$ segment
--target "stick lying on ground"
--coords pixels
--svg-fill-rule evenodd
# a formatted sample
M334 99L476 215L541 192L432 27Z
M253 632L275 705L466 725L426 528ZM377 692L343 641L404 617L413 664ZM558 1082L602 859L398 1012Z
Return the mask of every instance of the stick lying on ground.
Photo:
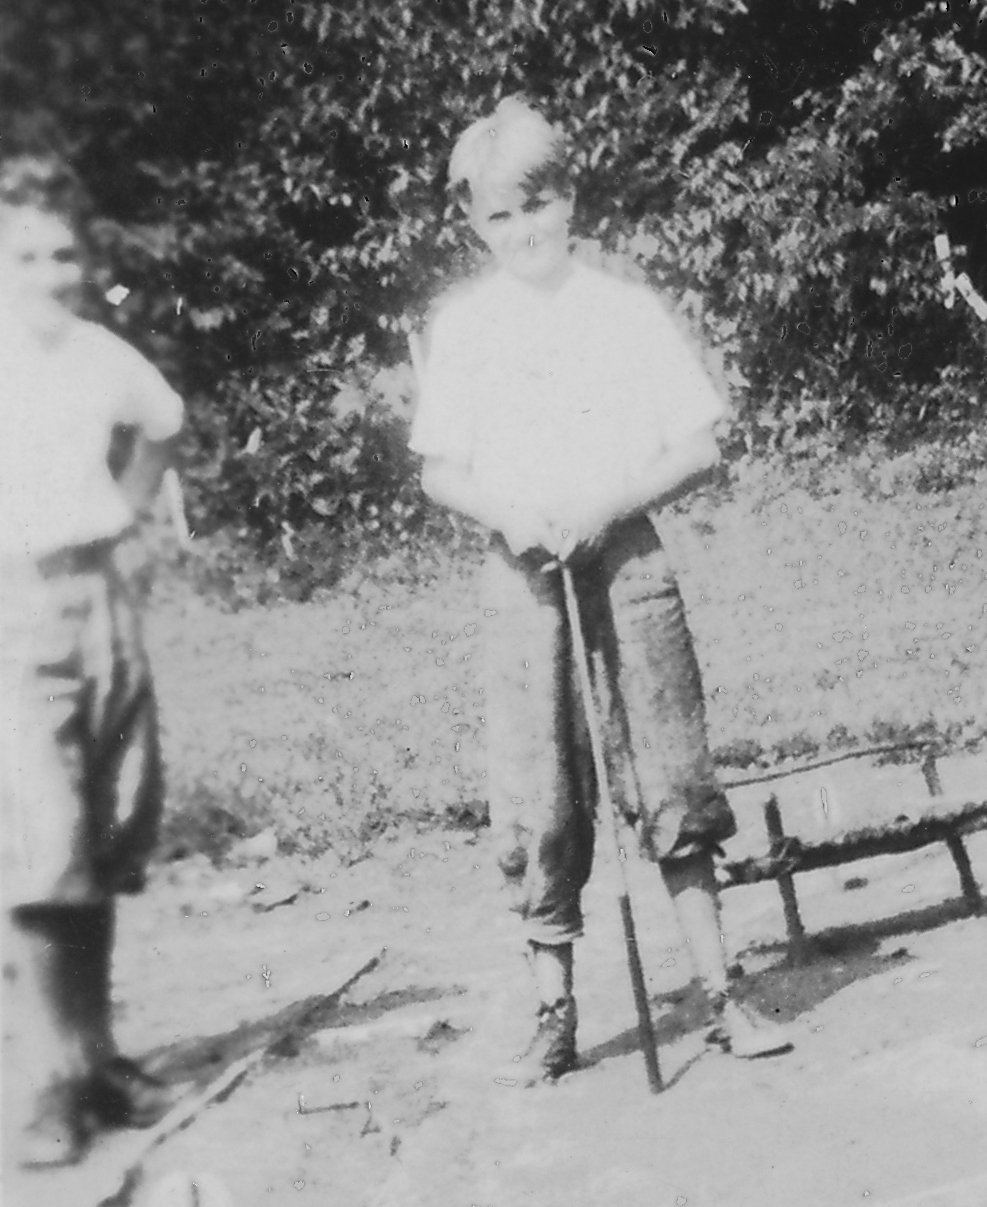
M265 1049L250 1054L232 1063L200 1092L182 1099L153 1127L139 1136L134 1136L126 1154L116 1154L112 1171L107 1171L106 1180L108 1184L111 1179L117 1183L109 1196L102 1199L96 1207L122 1207L130 1201L130 1191L141 1181L141 1163L153 1149L194 1120L205 1108L230 1093L254 1065L258 1064L266 1053Z
M64 1204L74 1207L129 1207L142 1183L144 1163L155 1149L195 1120L207 1107L229 1095L252 1069L259 1065L267 1055L276 1053L285 1039L303 1030L306 1034L319 1028L309 1000L299 1009L289 1011L273 1032L267 1029L249 1051L225 1066L221 1072L200 1089L186 1094L150 1129L106 1134L84 1161L76 1165L20 1171L14 1193L18 1207L53 1207ZM365 951L347 961L349 975L322 1001L338 1000L356 981L379 965L383 953L370 954Z
M211 1104L230 1093L254 1065L258 1064L267 1051L266 1047L250 1053L230 1064L201 1090L184 1096L151 1129L107 1135L83 1163L44 1170L18 1171L13 1186L5 1186L5 1190L14 1194L18 1207L52 1207L63 1204L75 1207L129 1207L142 1182L143 1163L155 1148L191 1122Z
M658 1061L656 1039L649 1008L643 970L637 941L629 890L618 839L618 822L609 786L600 727L596 711L584 637L570 568L564 563L560 563L567 615L586 718L597 785L601 823L609 854L618 870L621 880L619 903L629 970L638 1021L638 1028L650 1089L656 1094L664 1089Z
M97 1207L116 1207L127 1203L126 1190L140 1181L142 1163L153 1149L190 1123L208 1106L230 1094L251 1069L256 1066L306 1019L292 1015L274 1036L268 1035L257 1048L231 1063L199 1092L185 1097L173 1106L161 1120L149 1130L133 1136L133 1142L125 1154L118 1153L114 1162L117 1184L115 1192L98 1203ZM340 997L361 977L378 965L382 957L378 954L363 962L327 999Z

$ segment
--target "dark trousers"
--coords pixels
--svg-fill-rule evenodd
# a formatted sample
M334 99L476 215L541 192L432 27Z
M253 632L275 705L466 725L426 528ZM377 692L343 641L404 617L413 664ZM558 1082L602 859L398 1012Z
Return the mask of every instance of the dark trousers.
M516 559L499 543L490 554L484 582L486 672L484 676L491 817L500 864L515 888L529 939L544 943L566 942L582 933L581 893L591 873L597 790L559 573L533 552ZM656 534L644 515L614 526L600 548L570 563L589 657L597 713L603 724L611 789L616 801L637 827L644 852L658 862L713 848L735 831L735 820L714 775L708 748L701 677L677 584Z

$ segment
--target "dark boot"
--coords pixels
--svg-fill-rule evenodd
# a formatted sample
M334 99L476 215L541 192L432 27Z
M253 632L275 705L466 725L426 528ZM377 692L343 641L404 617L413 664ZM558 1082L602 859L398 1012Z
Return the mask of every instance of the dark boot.
M4 1114L9 1128L6 1145L11 1161L28 1166L72 1163L83 1154L88 1136L79 1111L78 1090L89 1069L85 1043L77 1031L67 1024L67 1008L57 987L61 982L66 944L57 921L38 909L15 910L7 922L4 944L3 1009L5 1047Z
M524 1054L515 1059L518 1079L527 1087L542 1082L553 1082L576 1067L578 1061L576 1047L577 1010L575 998L571 995L550 1005L541 1005L538 1011L535 1034Z
M554 1081L577 1066L576 1038L577 1008L573 990L573 944L547 945L531 942L531 964L542 1000L537 1012L535 1032L523 1054L514 1058L513 1074L525 1086Z
M738 1058L747 1059L784 1054L793 1050L793 1044L787 1030L782 1026L754 1012L749 1006L728 994L723 994L711 999L714 1018L714 1026L707 1036L707 1042L717 1044Z
M95 1131L104 1126L150 1126L174 1100L168 1089L119 1056L113 1039L111 1020L111 959L115 919L112 901L88 905L43 904L18 907L13 913L15 958L5 996L16 1019L19 1092L17 1114L26 1121L20 1162L29 1165L68 1163L80 1159Z
M125 1057L118 1055L98 1065L81 1086L80 1100L82 1111L96 1126L114 1128L145 1128L153 1126L177 1100L181 1092L148 1074L135 1062Z

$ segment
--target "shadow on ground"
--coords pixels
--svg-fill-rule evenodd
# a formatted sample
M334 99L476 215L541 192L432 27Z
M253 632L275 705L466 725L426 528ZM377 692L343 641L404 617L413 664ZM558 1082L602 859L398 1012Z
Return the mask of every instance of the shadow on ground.
M908 962L913 957L904 946L889 952L881 950L885 939L925 932L970 915L970 908L962 897L863 923L825 929L807 939L800 963L791 961L785 942L753 945L740 954L753 962L776 957L773 962L755 971L745 971L739 962L732 967L730 975L741 998L765 1016L786 1024L815 1008L820 1002L853 984ZM697 980L683 988L651 998L658 1048L670 1047L712 1025L708 1002ZM581 1063L585 1068L641 1050L637 1027L628 1029L582 1054ZM677 1079L699 1057L695 1057L676 1073Z
M448 989L414 987L380 994L370 1001L356 1005L344 1000L352 981L330 995L311 995L261 1019L240 1025L227 1032L193 1038L152 1050L142 1057L141 1064L147 1071L167 1084L189 1083L206 1084L221 1074L226 1067L245 1056L260 1051L269 1059L290 1059L299 1055L306 1039L320 1031L338 1027L342 1034L347 1027L373 1022L390 1012L410 1005L437 1000L448 995Z

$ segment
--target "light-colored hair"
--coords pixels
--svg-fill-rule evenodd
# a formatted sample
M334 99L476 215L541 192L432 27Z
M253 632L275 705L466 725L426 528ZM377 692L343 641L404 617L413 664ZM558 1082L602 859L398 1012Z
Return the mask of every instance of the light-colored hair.
M469 126L456 141L450 160L449 177L451 185L467 185L472 195L485 184L503 185L521 183L533 170L555 161L561 162L564 152L564 139L562 132L537 111L518 98L513 96L502 99L493 112Z

